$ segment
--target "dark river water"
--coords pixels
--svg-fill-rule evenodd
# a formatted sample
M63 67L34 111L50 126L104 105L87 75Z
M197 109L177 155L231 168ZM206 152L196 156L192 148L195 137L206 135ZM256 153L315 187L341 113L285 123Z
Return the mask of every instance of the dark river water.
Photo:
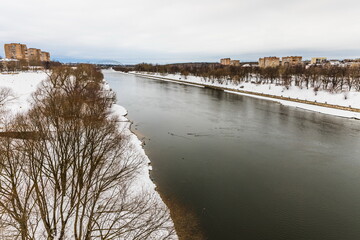
M152 162L153 168L152 176L160 191L175 197L183 204L194 210L208 239L301 240L353 240L360 239L360 121L336 117L280 105L274 102L207 89L148 79L104 70L105 76L113 90L117 93L118 102L128 110L128 118L134 122L132 128L145 137L145 150Z

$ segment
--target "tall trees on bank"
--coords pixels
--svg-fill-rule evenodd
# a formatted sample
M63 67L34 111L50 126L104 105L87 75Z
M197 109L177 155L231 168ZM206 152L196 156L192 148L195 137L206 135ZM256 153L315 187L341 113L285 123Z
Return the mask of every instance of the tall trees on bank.
M21 139L2 138L0 148L0 234L2 239L75 239L79 240L102 239L174 239L175 234L168 210L159 200L158 196L145 191L134 183L145 162L134 148L128 136L120 130L118 118L109 110L115 99L115 95L103 87L103 75L91 65L80 65L75 69L67 67L56 68L49 77L33 95L34 102L33 107L28 113L17 117L16 121L7 127L8 131L33 133L31 138Z
M345 67L327 65L323 66L317 65L306 67L302 65L292 66L283 66L266 68L233 66L225 66L218 64L211 64L201 63L195 64L190 63L188 64L176 64L162 65L140 64L136 65L133 70L138 71L153 72L173 74L181 74L185 76L192 75L202 77L205 82L216 82L224 84L240 84L245 81L253 81L258 84L270 83L280 85L287 87L294 86L309 88L313 88L317 90L327 90L335 92L353 90L360 91L360 65L349 66ZM123 67L117 70L123 71Z

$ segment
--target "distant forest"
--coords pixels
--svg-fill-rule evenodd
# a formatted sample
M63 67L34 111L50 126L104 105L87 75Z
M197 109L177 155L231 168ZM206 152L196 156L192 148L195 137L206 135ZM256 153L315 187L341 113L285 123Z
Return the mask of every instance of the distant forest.
M338 66L322 65L305 66L305 65L288 66L270 67L266 68L237 66L225 66L218 63L195 63L179 64L157 65L143 63L130 67L114 67L114 70L127 72L132 71L150 72L164 74L180 74L186 79L189 75L201 77L204 82L217 82L223 84L240 84L243 82L251 82L257 84L268 84L270 83L287 87L293 86L297 86L301 88L314 88L314 91L322 90L326 90L334 92L349 91L351 90L360 91L360 66L342 67Z

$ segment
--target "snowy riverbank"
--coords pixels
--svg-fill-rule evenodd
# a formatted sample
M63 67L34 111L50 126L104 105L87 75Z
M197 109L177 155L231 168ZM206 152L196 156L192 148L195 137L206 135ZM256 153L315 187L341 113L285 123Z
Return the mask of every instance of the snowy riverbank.
M127 110L123 107L117 104L112 104L112 110L115 115L119 116L119 128L125 136L130 138L131 148L136 154L142 162L142 165L138 172L138 175L136 179L134 179L132 192L135 194L142 192L147 192L155 197L160 207L167 208L167 207L161 198L160 194L156 190L156 185L152 181L150 177L150 172L152 169L151 162L146 154L141 142L135 134L131 130L131 122L126 118ZM168 226L175 226L172 220L168 222ZM109 83L105 82L105 88L110 89ZM177 237L173 237L175 238L170 239L177 239ZM160 235L158 239L161 239Z
M185 77L178 74L170 74L164 75L157 73L132 72L132 73L141 75L145 77L168 81L174 80L177 81L181 81L186 84L198 84L222 88L226 88L226 92L258 98L268 100L279 102L281 104L285 105L322 113L337 116L349 118L360 119L360 112L349 111L345 110L298 102L284 99L287 98L297 100L302 100L319 104L328 104L348 108L348 107L360 109L360 92L350 91L352 92L332 93L324 91L320 91L316 92L311 88L308 89L292 86L287 89L283 86L277 86L274 84L257 84L249 82L244 82L238 85L232 84L222 84L216 81L210 82L205 82L203 78L194 76L189 76ZM283 99L278 99L270 97L251 94L252 93L276 96ZM238 92L239 91L251 92L250 94Z
M153 207L168 209L158 193L155 189L156 187L150 178L149 171L151 170L150 161L142 147L141 141L130 131L130 121L126 118L127 112L125 108L114 103L111 110L114 115L118 115L119 119L118 126L124 137L128 139L129 146L127 146L128 152L124 153L131 157L136 157L140 162L140 167L135 178L131 183L130 192L132 196L128 196L130 200L143 193L152 197L156 204ZM31 96L36 90L40 83L48 77L47 73L43 72L22 72L18 74L0 74L0 88L7 88L11 89L11 96L7 98L3 106L5 112L3 113L1 125L5 119L7 120L19 113L23 113L30 109L31 105ZM168 233L158 230L154 235L158 236L154 239L161 239ZM168 220L165 225L168 227L173 228L174 225L170 217L169 211L167 209ZM109 90L110 86L104 80L104 85L105 89ZM177 239L176 235L174 237L166 239Z

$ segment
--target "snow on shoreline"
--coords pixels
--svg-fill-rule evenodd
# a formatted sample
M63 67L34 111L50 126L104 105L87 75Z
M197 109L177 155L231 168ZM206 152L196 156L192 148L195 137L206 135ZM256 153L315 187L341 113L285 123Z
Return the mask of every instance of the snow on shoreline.
M139 169L139 173L133 184L134 190L136 192L144 190L145 191L152 192L155 194L159 204L164 204L163 206L166 207L156 189L156 186L150 178L150 171L153 169L150 165L151 162L142 146L142 142L138 138L131 130L131 122L126 118L127 110L123 107L117 104L113 104L111 109L113 113L118 116L120 121L119 124L119 128L125 136L130 138L131 145L135 151L142 160L143 162L142 167Z
M156 201L158 205L165 209L169 209L168 208L163 201L160 195L156 190L156 186L154 182L150 179L150 172L152 169L151 162L149 158L146 154L141 142L135 133L131 132L131 123L126 116L128 112L123 106L117 104L113 104L111 109L112 113L119 117L119 128L125 136L129 138L131 145L132 150L134 150L143 163L139 170L137 176L132 183L132 190L134 194L144 192L146 192L154 196ZM169 216L169 220L166 225L174 228L174 223ZM105 88L110 89L109 84L105 81ZM179 239L176 235L171 239ZM169 210L168 213L170 214Z
M244 82L238 85L232 84L221 84L215 81L213 83L204 81L201 77L193 76L187 76L187 78L179 74L168 74L164 75L157 73L132 72L146 77L167 78L163 81L172 81L169 79L185 81L189 83L189 86L192 83L205 84L217 87L225 87L229 89L240 90L271 95L287 97L321 103L325 103L347 107L360 108L360 92L353 91L344 93L331 93L324 91L319 91L315 94L314 89L300 89L299 87L291 86L288 90L283 86L277 86L274 84L256 84L249 82ZM338 109L319 106L291 101L282 100L274 98L255 95L226 90L225 92L257 98L277 102L283 105L294 107L340 117L360 119L360 113Z
M156 190L156 186L150 178L149 170L151 170L150 161L143 148L142 143L134 133L130 129L131 125L130 121L125 117L127 114L127 110L123 107L117 104L113 104L110 110L113 114L118 116L119 120L118 126L120 131L129 139L129 153L135 153L136 157L138 157L141 162L141 166L135 179L131 185L133 195L143 192L150 194L154 197L157 204L163 208L169 210ZM31 105L31 95L37 88L40 83L48 77L47 73L43 72L22 72L18 74L0 74L0 88L4 88L4 87L12 89L13 94L8 100L5 105L6 114L5 118L14 116L19 113L23 113L30 109ZM168 227L174 226L174 224L170 217L167 223ZM104 79L104 88L108 90L111 89L109 85ZM177 239L176 234L173 239Z
M136 134L131 131L131 123L127 117L126 119L127 111L124 107L117 104L113 104L111 109L113 114L119 117L119 128L125 136L129 138L131 145L132 150L134 150L139 158L141 159L143 163L141 167L138 171L138 175L132 183L132 188L133 192L138 193L142 191L147 192L151 194L156 198L157 204L169 210L161 198L160 194L156 191L156 187L157 187L150 177L150 172L152 169L151 162L149 158L146 154L141 141L139 139ZM169 221L168 224L170 226L174 226L173 221Z
M135 149L136 153L140 155L144 163L142 168L140 170L141 174L139 174L136 185L140 188L144 188L155 192L157 196L158 200L162 202L162 200L160 196L156 190L156 185L151 181L149 171L153 170L150 164L151 162L142 146L142 142L138 138L131 130L131 123L126 116L128 113L126 109L122 106L118 104L113 104L111 110L113 114L119 117L119 128L125 136L130 137L130 141L132 145ZM104 79L105 85L105 89L110 89L109 84Z

